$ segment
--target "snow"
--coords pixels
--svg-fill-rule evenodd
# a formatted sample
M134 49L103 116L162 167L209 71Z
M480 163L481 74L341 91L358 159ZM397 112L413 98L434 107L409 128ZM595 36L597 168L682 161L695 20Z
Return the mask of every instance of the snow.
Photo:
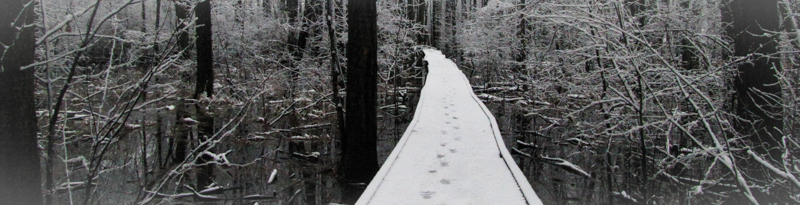
M587 177L587 178L591 178L591 175L586 172L578 166L570 162L560 158L540 157L545 163L551 164L559 167L569 172Z
M494 118L488 110L473 92L468 80L452 61L445 58L440 51L425 49L425 59L429 64L429 73L413 120L397 145L356 204L543 204L540 200L506 149Z
M273 170L270 175L269 179L267 183L270 184L272 184L277 175L278 171L277 169L273 169Z
M638 200L637 200L631 196L626 193L625 191L620 191L622 192L614 192L612 193L613 195L621 197L621 198L629 200L634 203L638 203Z
M187 117L188 118L184 118L181 120L191 125L198 124L198 121L194 120L194 119Z

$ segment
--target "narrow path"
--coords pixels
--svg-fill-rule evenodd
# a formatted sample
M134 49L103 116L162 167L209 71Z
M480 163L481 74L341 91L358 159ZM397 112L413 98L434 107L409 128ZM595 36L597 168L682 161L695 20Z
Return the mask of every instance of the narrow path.
M401 139L356 204L543 204L540 200L506 149L494 118L482 102L475 96L467 79L451 60L446 59L440 51L429 49L424 50L429 71L414 118Z

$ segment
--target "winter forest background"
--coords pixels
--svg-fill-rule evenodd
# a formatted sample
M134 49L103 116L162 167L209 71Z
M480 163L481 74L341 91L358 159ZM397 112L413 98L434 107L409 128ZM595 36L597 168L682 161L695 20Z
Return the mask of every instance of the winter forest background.
M797 135L800 130L800 2L792 0L378 0L377 155L379 162L385 159L410 122L424 77L420 48L428 46L444 51L470 79L476 93L496 115L507 146L545 204L691 204L800 203L800 164ZM2 191L29 190L46 204L170 204L174 203L263 204L322 204L343 202L339 166L346 97L347 0L10 0L3 3L0 39L4 74L0 74L0 122ZM38 136L38 149L25 149L23 136L12 131L24 128ZM9 114L17 108L34 110L38 124L22 123L25 116ZM26 186L19 176L8 176L12 168L42 181ZM578 165L579 170L557 166L556 157ZM30 166L7 168L9 161L27 162ZM33 89L33 98L15 97ZM27 74L34 79L14 77Z

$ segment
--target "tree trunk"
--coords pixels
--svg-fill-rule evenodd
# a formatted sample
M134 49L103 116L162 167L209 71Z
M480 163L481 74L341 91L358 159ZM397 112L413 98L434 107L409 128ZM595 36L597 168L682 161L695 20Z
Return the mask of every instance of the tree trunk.
M439 9L440 9L439 17L440 29L438 29L438 41L440 45L435 46L441 50L443 50L444 54L449 54L448 48L447 45L447 40L449 39L447 35L449 30L448 28L447 21L447 1L449 0L438 0L440 1L440 5Z
M346 51L348 68L346 85L347 89L346 103L345 132L342 138L342 156L340 166L344 187L342 199L344 203L354 203L365 187L353 185L362 183L367 185L378 170L377 149L377 118L376 114L377 98L377 74L378 70L377 63L377 24L376 1L368 0L350 0L348 4L348 42Z
M426 0L413 0L415 1L419 4L421 4L417 7L416 14L416 22L420 25L425 25L426 23L426 14L427 6L429 5ZM424 30L426 30L424 28L423 30L417 37L417 44L422 45L424 45L427 41L427 36Z
M436 35L436 28L435 24L436 24L435 18L436 20L435 11L435 0L426 0L428 4L427 11L428 15L427 16L427 21L426 21L428 28L428 37L427 42L429 47L430 46L435 47L437 42L436 41L437 36Z
M781 64L777 57L765 56L777 54L777 39L773 35L769 36L763 35L769 31L778 31L780 23L777 0L734 0L723 7L723 21L732 24L726 30L727 34L733 39L734 56L739 57L751 55L750 62L738 64L738 76L733 80L736 93L734 99L734 107L737 114L742 120L735 120L734 126L737 132L749 137L750 147L754 152L765 156L764 158L775 165L782 164L781 133L783 129L782 113L783 109L781 105L782 94L777 72L781 72ZM763 170L761 165L755 162L744 163L749 176L756 181L772 182L767 170ZM782 192L771 189L769 193L757 193L760 191L754 191L755 198L762 202L772 202L776 199L783 200L790 200Z
M527 5L525 0L521 0L520 7L519 12L520 10L520 23L518 27L517 37L519 40L520 46L517 52L516 58L517 66L515 66L515 74L522 74L522 72L525 68L525 62L527 58L527 43L528 45L527 36L527 21L525 17L525 13Z
M190 117L185 103L183 98L179 97L175 105L176 109L176 117L173 136L171 140L168 144L172 145L173 149L170 149L167 155L171 157L171 165L178 165L186 159L186 154L188 147L189 132L188 125L183 119Z
M298 31L301 26L302 19L298 20L300 7L299 0L285 0L286 12L288 13L289 23L292 27L289 29L289 33L287 39L287 47L290 55L289 58L283 61L283 66L289 69L288 75L289 81L289 89L285 94L285 98L289 99L290 113L287 117L288 127L293 127L298 126L297 111L296 107L294 103L296 87L299 76L299 71L296 65L296 61L299 61L302 57L302 50L299 49L300 43L300 39L303 38L302 33ZM287 152L292 153L296 151L295 148L298 147L295 142L290 141ZM293 130L290 135L293 136L299 135L299 131Z
M177 21L176 25L177 25L176 29L178 30L177 45L179 51L184 51L182 56L185 60L189 58L188 51L187 49L189 45L189 38L187 32L180 31L186 29L188 22L188 10L180 2L176 1L174 4Z
M142 26L141 31L146 34L147 30L146 17L146 6L145 1L142 1L141 4L141 12Z
M157 56L159 51L158 35L160 31L161 11L161 0L156 0L156 7L155 22L155 26L154 31L155 29L155 33L154 40L155 38L154 48L154 52L155 52Z
M141 178L140 187L142 189L147 189L149 170L147 158L147 152L148 154L147 146L148 146L146 129L142 128L141 131L141 156L140 158L142 167L141 174ZM139 121L140 125L145 125L147 117L147 112L143 110L142 114L142 118L140 122ZM142 94L146 96L145 92Z
M156 158L154 170L155 170L154 175L158 176L163 165L162 162L163 158L162 157L162 153L163 133L162 124L163 122L162 117L160 111L157 111L156 129L156 138L155 142L156 148L155 147Z
M29 4L30 0L12 0L4 3L0 10L0 43L5 46L0 47L0 98L0 151L0 198L4 204L42 204L42 193L40 179L40 158L37 140L37 124L34 91L34 69L19 70L21 66L28 65L34 62L35 41L34 34L35 26L27 26L34 23L35 18L34 9L36 4ZM17 28L22 28L18 33Z
M243 32L244 24L244 19L246 16L247 15L245 10L244 9L242 0L237 0L234 6L235 8L235 19L236 23L239 27L240 31Z
M335 4L333 0L327 0L328 11L327 12L327 21L330 52L331 85L332 93L332 99L336 112L336 126L334 132L334 139L341 139L341 133L344 132L344 115L342 101L339 96L340 72L338 51L336 46L335 23L336 16L335 15Z
M197 38L195 43L197 55L196 62L197 62L196 83L195 92L193 98L200 99L202 95L212 99L214 93L213 86L214 78L213 63L213 51L211 21L211 7L210 0L204 0L195 6L196 23L197 26L196 31ZM195 108L198 122L198 138L202 142L211 138L214 133L214 117L210 116L201 103L196 103ZM197 176L197 189L203 189L212 183L213 173L213 165L200 166ZM209 155L202 155L197 163L200 164L205 163L212 159ZM200 150L208 149L208 147L201 147Z
M646 8L647 10L647 4L646 0L626 0L625 2L629 11L630 11L632 17L637 18L638 25L640 28L645 26L647 19L645 15L643 15L645 10Z

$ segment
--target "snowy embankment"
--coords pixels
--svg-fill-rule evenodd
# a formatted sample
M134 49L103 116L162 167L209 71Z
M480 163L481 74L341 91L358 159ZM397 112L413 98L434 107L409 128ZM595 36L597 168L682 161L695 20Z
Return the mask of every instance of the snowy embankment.
M429 71L414 118L401 139L356 204L543 204L540 200L506 149L494 118L485 106L474 94L468 80L452 61L447 59L440 51L429 49L424 50Z

